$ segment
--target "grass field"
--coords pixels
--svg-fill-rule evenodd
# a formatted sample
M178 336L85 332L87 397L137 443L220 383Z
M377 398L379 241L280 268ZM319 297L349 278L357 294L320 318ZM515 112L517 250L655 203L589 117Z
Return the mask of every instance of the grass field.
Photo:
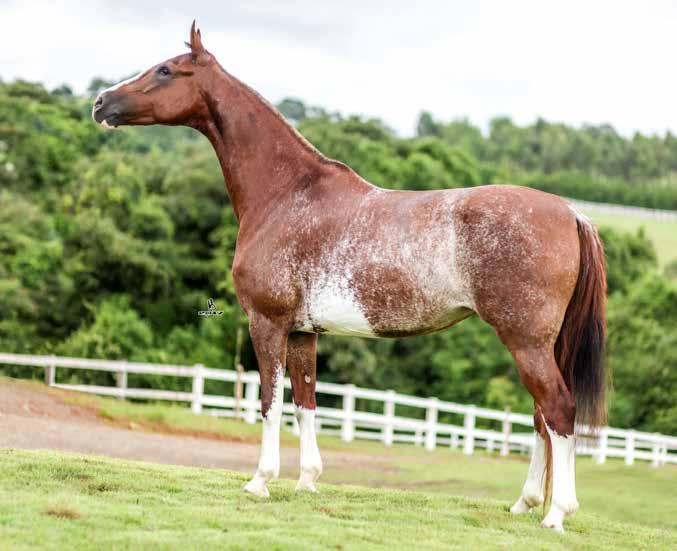
M567 522L564 536L540 529L541 512L516 518L507 511L522 485L528 464L525 456L500 457L482 452L470 457L445 448L431 453L406 444L389 448L370 442L345 443L335 438L320 437L322 450L354 451L355 462L326 469L318 496L293 492L297 469L282 472L283 480L270 483L271 499L263 502L241 492L249 473L159 465L46 451L0 450L0 549L66 548L71 549L202 549L206 548L267 549L492 548L522 546L537 549L677 549L677 501L674 496L677 469L672 466L655 469L643 463L630 468L615 460L600 467L585 457L577 461L578 495L582 510ZM69 400L95 409L107 422L143 430L186 433L248 441L258 441L260 427L194 414L179 406L140 404L73 394ZM360 466L360 457L379 456L379 468ZM283 433L283 451L299 443L291 433Z
M222 471L160 465L41 451L37 452L0 450L0 546L6 549L58 548L63 549L203 549L214 548L247 549L443 549L454 548L487 549L514 546L532 549L667 549L677 547L674 532L636 522L619 522L583 511L568 522L568 533L561 535L539 528L538 515L515 517L507 511L508 502L432 493L321 484L319 495L294 493L291 480L271 483L271 499L262 502L241 492L248 475Z
M529 458L514 454L508 459L481 451L470 457L463 455L460 451L440 448L431 453L418 447L402 444L388 448L379 443L367 441L344 442L337 438L319 435L320 450L339 450L379 456L383 467L377 470L364 466L357 468L349 463L324 471L322 482L402 489L513 501L517 496L526 476ZM677 482L677 467L670 465L657 469L642 461L629 468L621 460L611 460L601 467L590 458L580 456L577 460L578 497L582 508L619 522L629 521L677 531L677 502L671 490ZM193 434L216 435L236 440L259 442L261 426L206 416L193 415L186 407L161 404L141 404L88 395L70 394L72 401L96 408L103 418L125 425L134 424L138 429L170 432L183 431ZM283 446L298 446L298 438L288 431L282 431L281 439ZM293 479L299 472L282 470L281 476Z
M673 261L677 260L677 222L673 221L659 221L629 216L612 214L600 213L596 211L586 211L582 209L595 223L601 226L608 226L621 231L636 233L639 228L644 228L645 234L653 243L656 249L659 265L661 270L668 264Z

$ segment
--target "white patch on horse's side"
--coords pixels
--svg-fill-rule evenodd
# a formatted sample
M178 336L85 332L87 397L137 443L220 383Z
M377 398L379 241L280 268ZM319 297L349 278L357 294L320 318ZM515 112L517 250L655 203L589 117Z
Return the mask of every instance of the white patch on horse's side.
M354 294L350 286L350 280L344 275L332 275L313 283L310 292L308 313L310 318L304 326L302 330L312 330L314 326L319 326L328 333L337 335L374 336L374 332Z
M284 371L279 363L273 374L273 382L274 388L271 406L263 420L261 451L258 467L254 476L244 489L248 492L260 497L268 497L269 493L266 486L267 482L278 477L280 465L280 455L279 451L280 437L280 426L282 413L284 389Z
M566 515L574 514L579 506L576 496L575 481L575 435L560 436L546 424L546 429L550 438L552 451L552 474L553 478L552 489L552 503L549 511L542 523L546 527L559 531L563 531L563 520Z
M511 513L518 514L527 513L533 508L542 504L544 499L544 487L546 462L545 449L545 442L537 431L535 434L535 444L532 455L527 478L522 490L521 496L510 509Z
M315 410L295 405L295 415L298 422L300 435L300 475L296 490L305 490L313 492L317 492L314 482L318 479L322 472L323 466L316 438L315 427Z

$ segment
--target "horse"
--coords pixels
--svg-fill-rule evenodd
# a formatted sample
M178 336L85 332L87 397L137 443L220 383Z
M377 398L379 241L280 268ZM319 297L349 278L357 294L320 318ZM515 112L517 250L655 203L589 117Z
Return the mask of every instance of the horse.
M262 441L258 469L243 490L256 496L269 497L268 482L279 476L279 439L285 370L290 375L293 401L300 432L300 474L296 490L314 492L323 467L315 433L316 348L319 333L381 338L421 335L444 329L476 314L491 326L515 359L521 380L534 399L535 444L525 484L511 511L518 515L551 501L542 526L563 532L563 519L578 509L575 486L575 422L596 428L605 422L605 264L603 247L595 227L568 202L556 196L525 187L505 185L430 191L394 191L375 187L343 163L325 157L256 92L227 72L205 48L193 21L187 51L100 93L93 104L92 119L107 129L125 125L185 125L205 134L216 152L239 228L232 271L237 297L249 320L249 332L260 370Z

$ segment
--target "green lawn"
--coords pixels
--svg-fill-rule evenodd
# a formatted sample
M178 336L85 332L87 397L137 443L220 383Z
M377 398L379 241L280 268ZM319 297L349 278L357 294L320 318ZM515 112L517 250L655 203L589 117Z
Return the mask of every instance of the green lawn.
M541 512L514 518L506 509L518 494L526 474L528 458L515 455L505 458L479 451L472 458L445 448L431 453L406 444L387 448L377 443L361 441L346 443L327 436L319 438L321 450L353 451L355 459L326 468L318 496L293 493L298 468L283 470L282 480L270 483L271 500L262 502L241 492L249 473L167 466L43 451L0 450L0 549L59 548L77 549L190 548L352 549L357 548L487 548L521 546L539 549L620 549L677 548L677 501L674 496L677 467L653 468L641 462L631 468L616 460L599 467L586 457L577 460L578 495L582 510L566 524L567 533L562 536L540 529ZM32 382L14 382L61 395L62 399L95 409L109 423L133 425L135 429L195 433L224 439L258 441L260 426L192 414L181 406L142 404L66 393ZM284 431L282 453L299 442L292 434Z
M349 463L336 464L325 470L321 480L326 483L359 485L380 488L385 487L509 501L516 499L526 476L529 457L514 454L507 458L480 450L470 457L457 450L440 448L430 453L419 447L403 444L388 448L376 442L362 440L346 443L337 438L319 435L319 449L356 452L356 464L362 454L380 459L378 464L361 463L359 468ZM648 462L638 462L630 468L620 460L610 460L604 465L597 465L590 457L577 457L577 491L582 511L591 512L617 522L630 522L677 531L677 503L673 489L677 483L677 466L671 465L653 469ZM163 404L142 404L102 397L62 392L34 382L15 381L49 391L61 393L67 400L97 409L101 417L120 424L136 423L135 428L172 432L183 431L241 441L259 442L261 427L231 420L192 414L187 407ZM298 446L298 438L288 431L281 431L282 455L286 446ZM281 476L292 480L298 476L298 470L282 468Z
M620 522L584 511L569 520L567 534L561 535L539 528L539 515L511 516L506 501L460 497L440 492L432 493L321 484L319 495L295 494L291 480L271 483L271 499L262 501L241 492L248 475L223 471L159 465L51 452L0 450L0 546L4 549L207 549L211 548L256 549L436 549L461 548L480 549L512 547L535 549L665 549L677 547L674 531L647 526L644 522ZM650 510L658 505L646 499L643 515L650 518ZM611 486L609 490L617 500L618 486Z
M640 228L644 228L645 233L655 246L658 258L659 266L661 270L668 264L677 259L677 222L673 221L659 221L623 215L609 214L604 214L594 211L588 211L582 209L586 215L590 217L595 223L601 226L609 226L617 230L634 233Z

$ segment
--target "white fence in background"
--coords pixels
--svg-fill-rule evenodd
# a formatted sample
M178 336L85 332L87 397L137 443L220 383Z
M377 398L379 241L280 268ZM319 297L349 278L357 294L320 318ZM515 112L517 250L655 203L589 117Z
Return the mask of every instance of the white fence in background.
M342 408L318 407L316 418L318 432L340 436L345 441L356 439L378 440L389 446L396 442L412 443L433 451L437 446L461 448L465 454L472 454L477 447L506 456L512 451L528 453L534 447L533 416L441 401L436 398L421 398L388 391L359 388L353 385L317 382L317 394L341 397ZM260 416L259 385L259 372L246 372L239 374L235 371L208 368L201 365L186 366L0 353L0 364L32 366L44 369L46 384L59 388L121 398L152 400L165 400L190 403L193 412L229 417L241 417L246 423L255 423ZM578 427L577 454L593 455L599 463L604 463L608 457L624 458L626 464L632 465L636 459L650 461L655 466L677 462L677 438L660 434L604 427L594 435L586 434L585 427ZM128 387L128 374L145 374L192 378L192 392L134 388ZM115 374L116 387L56 383L57 368L107 371ZM205 380L226 381L235 385L232 397L204 394ZM298 432L291 403L286 403L283 410L285 424ZM398 405L422 410L420 418L397 415ZM383 413L359 410L357 400L378 404ZM462 424L441 423L437 420L441 413L453 413ZM477 420L489 420L502 429L498 430L477 427ZM291 388L289 379L285 379L285 388Z
M677 221L677 211L672 210L654 209L642 207L614 204L584 201L575 199L566 199L579 209L592 213L596 212L604 214L619 215L665 222L672 222Z

